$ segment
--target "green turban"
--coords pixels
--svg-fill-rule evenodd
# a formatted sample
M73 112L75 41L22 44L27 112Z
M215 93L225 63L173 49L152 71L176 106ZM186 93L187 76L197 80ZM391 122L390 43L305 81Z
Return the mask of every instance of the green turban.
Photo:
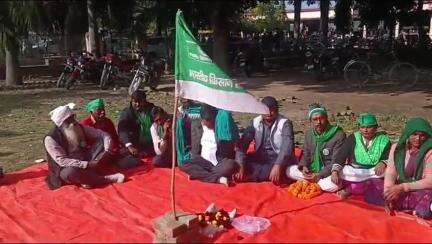
M376 116L370 113L363 113L359 115L358 122L359 126L362 127L378 126L378 124Z
M310 106L308 116L310 120L311 120L314 115L317 114L327 115L327 111L325 107L313 104L313 105Z
M97 109L103 108L105 107L104 100L99 98L100 99L96 99L89 102L86 106L86 110L91 113L92 112Z

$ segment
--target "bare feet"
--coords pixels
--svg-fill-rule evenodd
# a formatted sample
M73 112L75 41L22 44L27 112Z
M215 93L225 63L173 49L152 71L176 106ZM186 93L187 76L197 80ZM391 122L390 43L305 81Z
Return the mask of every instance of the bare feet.
M229 187L229 183L227 178L225 177L220 177L219 179L219 183L227 187Z
M345 189L342 189L338 191L337 192L336 194L342 199L347 199L351 194L350 192Z
M105 176L105 180L106 179L112 182L113 183L123 183L125 179L125 175L120 173L115 173L117 174L107 175Z

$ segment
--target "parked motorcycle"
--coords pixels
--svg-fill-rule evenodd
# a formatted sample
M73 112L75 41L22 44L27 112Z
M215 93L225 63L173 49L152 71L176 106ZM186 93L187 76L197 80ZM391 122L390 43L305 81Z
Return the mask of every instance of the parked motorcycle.
M81 72L78 66L77 65L77 58L72 55L66 59L66 61L65 66L63 71L58 80L56 85L58 88L63 87L67 88L65 89L70 89L71 85L75 82L75 80L79 78Z
M94 81L99 81L100 77L100 76L102 72L104 61L99 60L99 61L95 60L93 54L87 52L83 52L83 54L78 58L78 62L77 65L79 66L80 72L80 78L81 80Z
M136 71L131 83L129 87L129 93L130 95L141 87L145 86L149 86L151 90L155 90L157 86L164 71L166 61L161 58L156 58L154 54L151 54L146 56L141 56L139 65Z
M106 89L107 86L112 83L114 78L127 78L126 76L130 75L134 70L135 64L136 66L136 61L132 60L121 60L120 57L114 54L108 54L103 58L104 60L104 64L101 76L100 77L100 81L99 85L101 89Z

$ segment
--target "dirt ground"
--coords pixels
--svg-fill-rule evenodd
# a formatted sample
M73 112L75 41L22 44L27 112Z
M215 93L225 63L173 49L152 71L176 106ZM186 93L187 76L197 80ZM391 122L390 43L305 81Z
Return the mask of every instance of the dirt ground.
M317 82L307 74L294 70L289 70L281 72L274 73L267 77L237 78L250 92L258 97L272 95L280 101L281 107L281 113L293 120L296 133L296 141L302 142L303 134L308 125L306 117L308 105L314 102L319 102L328 108L332 121L341 124L348 133L356 129L355 117L351 116L337 116L346 112L356 114L367 111L372 112L378 115L382 128L387 131L393 139L397 139L407 117L422 116L432 121L432 86L424 85L409 90L391 85L373 86L361 89L351 87L340 80ZM42 141L45 135L52 127L48 114L51 110L57 106L72 102L78 105L78 118L82 119L87 115L84 109L85 104L91 99L102 97L106 99L108 116L117 121L120 112L129 102L126 89L124 88L101 91L94 86L83 84L69 91L53 88L16 91L0 91L0 163L7 171L11 171L26 167L38 159L44 158L44 151ZM171 112L173 105L173 80L162 85L158 91L149 93L148 100ZM234 114L241 127L246 126L254 115L250 114Z

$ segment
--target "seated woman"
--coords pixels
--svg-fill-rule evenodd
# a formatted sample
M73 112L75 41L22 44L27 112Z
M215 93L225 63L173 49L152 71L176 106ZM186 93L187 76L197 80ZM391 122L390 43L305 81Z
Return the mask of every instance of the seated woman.
M378 132L378 123L376 117L370 113L363 113L359 115L358 122L360 129L348 137L345 141L340 152L339 158L333 167L332 171L336 172L337 176L343 180L344 189L338 191L338 195L342 198L346 198L352 194L364 194L365 184L369 179L379 178L383 178L386 167L391 144L389 138L385 132ZM344 166L346 162L348 165Z
M432 129L429 123L425 119L419 118L413 118L408 121L404 130L397 144L392 145L390 151L389 158L383 185L382 182L373 181L368 186L365 193L365 200L369 203L385 206L387 211L400 210L409 210L414 211L414 214L422 218L428 219L432 218L431 204L432 202Z

